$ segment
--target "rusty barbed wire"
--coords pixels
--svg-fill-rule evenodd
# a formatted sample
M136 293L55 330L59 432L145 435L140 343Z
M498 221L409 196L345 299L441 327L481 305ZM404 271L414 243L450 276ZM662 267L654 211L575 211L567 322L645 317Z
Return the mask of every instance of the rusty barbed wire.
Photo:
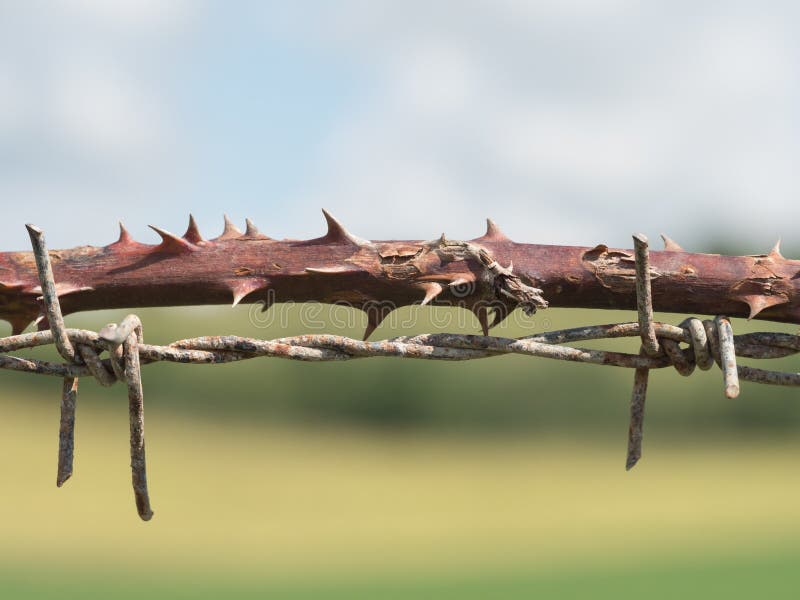
M370 342L332 334L303 335L267 340L235 336L206 336L180 340L165 346L144 343L142 323L136 315L128 315L119 324L109 324L99 331L65 328L43 231L28 225L42 290L42 315L38 323L39 331L0 338L0 368L63 378L57 480L59 488L73 473L75 411L79 377L90 376L106 387L122 380L128 388L132 482L137 510L143 521L152 518L146 473L143 395L140 365L163 361L190 364L222 364L265 356L304 361L340 361L374 357L388 357L453 361L470 360L514 354L634 369L635 373L631 399L626 468L631 469L641 457L645 405L649 370L673 366L682 376L690 376L696 367L706 371L716 363L722 371L724 394L733 399L740 393L739 379L770 385L800 386L800 373L767 370L737 364L736 357L764 359L785 357L800 352L800 336L785 333L763 332L734 335L730 320L723 316L704 320L690 317L677 326L653 321L647 237L637 233L634 238L636 264L638 321L564 329L517 338L449 333L423 334ZM638 354L574 347L570 343L639 336L642 346ZM54 344L65 362L60 363L9 355L14 352Z

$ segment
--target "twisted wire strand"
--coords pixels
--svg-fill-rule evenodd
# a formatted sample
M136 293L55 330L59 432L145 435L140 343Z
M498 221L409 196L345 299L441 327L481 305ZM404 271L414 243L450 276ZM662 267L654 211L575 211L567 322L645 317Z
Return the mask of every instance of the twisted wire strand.
M389 357L457 361L516 354L616 367L657 369L673 366L685 377L697 366L707 369L721 360L719 345L708 341L718 336L715 321L690 318L679 326L658 322L653 323L655 332L665 351L654 356L566 346L570 343L641 336L639 323L633 322L586 326L554 331L518 338L447 333L437 333L395 337L387 340L367 342L339 335L323 334L303 335L266 340L235 336L204 336L179 340L168 345L138 344L138 351L142 364L165 361L187 364L217 364L266 357L305 361L339 361L373 357ZM124 379L124 373L114 371L119 359L100 358L100 354L118 347L94 331L66 328L65 332L68 340L82 350L81 355L86 357L84 364L62 363L12 356L7 353L54 344L53 332L47 330L0 338L0 368L61 377L77 377L92 376L105 386ZM775 332L757 332L732 336L736 356L757 359L781 358L800 352L800 336ZM767 384L800 386L800 373L773 371L737 365L740 377L745 380ZM715 335L705 337L707 326ZM694 335L702 327L702 337Z

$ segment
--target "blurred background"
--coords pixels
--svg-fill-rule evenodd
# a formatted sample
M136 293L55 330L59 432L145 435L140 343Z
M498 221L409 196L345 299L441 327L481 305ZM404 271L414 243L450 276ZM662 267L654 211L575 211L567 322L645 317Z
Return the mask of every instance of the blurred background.
M797 159L800 155L797 8L792 2L637 2L626 0L281 3L130 0L0 1L0 250L27 250L26 221L44 227L51 248L112 242L121 219L140 242L157 242L148 222L181 233L191 210L207 237L218 234L224 211L241 222L248 216L270 236L308 238L325 232L319 207L326 207L358 235L375 239L471 238L481 234L487 215L518 241L629 247L631 232L666 233L690 250L744 254L765 253L781 235L785 256L800 257ZM419 598L638 597L786 595L800 583L800 483L795 475L800 446L800 408L796 391L744 384L740 399L725 400L718 370L683 378L668 370L651 375L643 460L630 474L624 470L630 371L506 357L460 364L373 359L343 364L297 364L273 359L221 366L151 365L144 370L149 476L155 518L144 524L135 515L130 484L125 391L82 381L78 409L75 476L60 491L55 488L59 381L3 372L0 388L0 593L8 598L133 597ZM139 310L150 342L225 333L271 338L305 331L301 306L278 306L285 320L255 328L248 307ZM634 320L634 313L551 309L527 321L513 318L500 333L511 336L584 324ZM443 309L408 308L408 328L385 324L373 337L441 329ZM322 309L322 330L358 336L364 330L360 314L344 329L337 309ZM69 325L95 329L126 314L111 311L68 316ZM734 329L795 331L795 327L736 321ZM447 329L475 332L478 323L454 317ZM597 345L635 351L635 340ZM783 359L772 366L797 371L797 360ZM676 324L683 315L656 315Z

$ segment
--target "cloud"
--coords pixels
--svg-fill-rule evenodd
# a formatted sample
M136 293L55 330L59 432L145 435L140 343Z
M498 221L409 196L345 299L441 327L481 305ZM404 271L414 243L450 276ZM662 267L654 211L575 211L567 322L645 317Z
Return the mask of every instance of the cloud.
M603 240L628 245L631 232L645 229L654 237L662 228L703 248L703 237L747 239L763 243L787 229L789 220L800 218L796 169L800 140L797 134L798 78L795 67L800 55L787 26L796 12L788 2L778 10L752 5L737 8L711 2L694 5L690 19L679 4L645 8L634 2L508 2L461 4L458 9L427 3L343 3L323 19L326 28L318 28L302 14L282 15L282 35L312 41L322 52L339 54L341 61L361 62L371 77L369 108L354 112L328 137L316 188L301 195L301 202L323 201L348 213L362 231L376 229L387 236L420 230L420 221L463 231L487 212L528 240L573 240L580 231L585 244ZM547 214L547 230L541 231L542 213ZM376 214L392 215L376 225ZM753 217L754 208L771 218Z
M164 196L175 188L167 179L174 173L179 135L175 129L170 100L161 85L174 59L163 50L190 18L189 3L175 2L127 1L108 3L85 0L59 0L46 12L24 3L8 7L0 24L0 39L7 50L0 59L0 194L3 212L0 233L6 240L23 238L22 222L34 221L50 230L73 220L65 232L50 234L53 243L75 244L85 242L89 233L111 227L124 214L134 212L120 208L123 202L143 210L164 206Z
M52 135L69 147L71 152L92 158L94 163L111 161L118 164L142 160L153 155L168 136L167 129L155 92L112 65L78 63L62 66L51 82L51 95L45 118L53 124Z
M191 3L187 0L115 0L111 2L100 0L57 0L56 4L66 17L83 17L102 25L130 31L137 31L147 33L157 32L163 34L165 29L180 28L192 14Z

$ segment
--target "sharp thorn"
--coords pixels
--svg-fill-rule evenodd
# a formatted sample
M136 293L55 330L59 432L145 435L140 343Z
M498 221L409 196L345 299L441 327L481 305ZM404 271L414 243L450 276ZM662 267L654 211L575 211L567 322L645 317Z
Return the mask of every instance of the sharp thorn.
M474 312L479 322L484 336L488 336L489 334L488 312L485 306L482 305L475 308Z
M490 329L495 327L500 324L509 316L510 312L508 308L505 304L499 304L494 306L493 315L493 320L489 327Z
M233 295L232 308L237 306L242 300L250 294L258 290L265 289L269 286L265 280L256 278L249 278L247 279L238 279L231 282L230 289Z
M224 228L223 233L218 237L214 240L225 240L237 238L242 236L242 233L229 218L228 215L224 215Z
M350 273L360 273L364 271L355 265L338 265L340 266L328 267L309 267L305 268L305 271L311 274L328 275L334 275Z
M323 239L330 242L350 243L358 247L369 247L373 245L371 241L356 236L347 231L343 225L325 209L322 209L328 228L327 232Z
M374 306L364 309L367 315L367 324L363 338L366 342L370 336L377 328L391 311L391 309L387 310L387 308L383 306Z
M130 245L136 243L122 222L121 220L119 223L119 229L120 233L117 242L113 245Z
M771 250L768 255L771 258L776 260L784 258L781 253L780 248L781 242L781 238L779 238Z
M247 237L254 237L260 235L260 232L251 219L246 218L246 230L244 235Z
M187 229L183 237L184 239L193 244L201 244L205 241L200 233L199 229L195 220L191 213L189 216L189 224Z
M680 245L665 234L661 233L661 237L664 243L665 248L663 248L667 251L685 252L684 250Z
M511 241L500 229L492 219L487 218L487 226L486 233L476 240L487 241L491 241L504 242Z
M468 285L475 282L475 275L472 274L468 275L462 275L461 277L457 277L452 281L447 284L451 287L457 287L461 285Z
M47 330L51 328L48 319L46 315L41 315L35 320L34 324L36 325L37 331L43 331Z
M245 239L263 239L267 240L271 238L261 233L252 221L248 217L246 220L246 230L242 238Z
M442 292L444 288L441 284L433 282L428 282L419 284L419 285L425 293L425 296L420 305L427 305Z
M162 237L162 243L154 249L157 252L162 252L174 254L193 251L198 248L186 240L158 227L151 225L148 226Z
M11 325L12 329L12 335L18 335L24 332L24 331L31 322L31 319L27 317L20 317L16 318L12 318L8 319Z
M748 321L754 318L764 310L773 306L784 304L789 302L788 296L780 294L768 295L758 294L737 296L735 299L745 303L749 306L750 310Z
M94 291L94 288L89 286L80 286L69 283L56 283L55 286L56 295L60 298L73 293L79 292ZM41 295L36 299L42 299L42 289L41 284L27 290L28 292Z

